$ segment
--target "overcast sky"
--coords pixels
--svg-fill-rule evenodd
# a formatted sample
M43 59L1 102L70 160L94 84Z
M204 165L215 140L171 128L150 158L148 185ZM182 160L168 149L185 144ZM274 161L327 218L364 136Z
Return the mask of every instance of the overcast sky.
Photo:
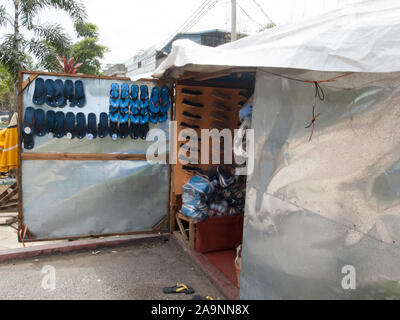
M99 26L100 32L100 42L111 50L105 55L104 64L124 62L135 54L138 50L161 44L169 38L205 0L113 0L109 1L101 0L83 0L88 12L88 20ZM292 23L344 6L358 0L255 0L277 25ZM238 0L238 5L242 8L238 8L238 31L251 34L257 32L261 25L268 23L268 20L253 0ZM218 29L230 30L231 0L220 0L189 32L219 28ZM60 22L73 39L73 24L64 13L52 10L43 12L40 16L40 22ZM5 2L10 6L11 0L1 0L1 3ZM4 28L0 30L0 35L5 32ZM247 14L243 12L242 7Z

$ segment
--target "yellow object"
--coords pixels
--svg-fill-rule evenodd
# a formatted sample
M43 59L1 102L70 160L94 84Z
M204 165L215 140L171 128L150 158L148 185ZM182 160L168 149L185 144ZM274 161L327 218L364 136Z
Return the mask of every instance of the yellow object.
M10 122L9 127L0 131L0 172L3 173L9 172L11 170L17 168L18 150L18 116L15 112Z

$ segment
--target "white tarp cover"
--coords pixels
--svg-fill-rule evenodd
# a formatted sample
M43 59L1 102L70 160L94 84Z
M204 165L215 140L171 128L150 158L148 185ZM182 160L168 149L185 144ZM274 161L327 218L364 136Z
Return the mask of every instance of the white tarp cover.
M400 0L372 0L357 3L328 13L301 23L272 28L258 34L215 48L198 45L190 40L179 40L174 43L172 52L153 74L154 77L164 77L169 76L177 78L185 71L194 71L211 72L233 66L250 67L288 68L320 71L353 72L391 72L400 71Z

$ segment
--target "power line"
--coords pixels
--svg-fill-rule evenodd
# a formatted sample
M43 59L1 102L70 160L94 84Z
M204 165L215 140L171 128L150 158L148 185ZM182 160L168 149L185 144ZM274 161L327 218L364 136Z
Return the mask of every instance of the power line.
M162 48L172 39L179 33L190 23L191 23L196 16L210 4L213 0L205 0L185 21L176 31L169 36L165 42L163 42L161 48Z
M248 18L257 24L261 26L262 26L262 24L258 22L249 15L251 14L248 14L244 8L238 3L237 4L238 6Z
M197 15L191 22L184 30L182 30L183 33L188 31L198 23L211 9L215 7L215 5L220 1L218 0L214 0L210 5Z
M272 24L276 25L275 23L267 14L256 0L253 0L253 1L259 8L262 12Z

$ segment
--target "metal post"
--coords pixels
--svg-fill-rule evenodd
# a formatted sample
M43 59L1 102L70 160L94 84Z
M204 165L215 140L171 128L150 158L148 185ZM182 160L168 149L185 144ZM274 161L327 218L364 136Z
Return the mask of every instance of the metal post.
M236 21L237 19L236 14L237 2L236 0L232 0L232 19L231 36L231 40L232 42L237 40Z

